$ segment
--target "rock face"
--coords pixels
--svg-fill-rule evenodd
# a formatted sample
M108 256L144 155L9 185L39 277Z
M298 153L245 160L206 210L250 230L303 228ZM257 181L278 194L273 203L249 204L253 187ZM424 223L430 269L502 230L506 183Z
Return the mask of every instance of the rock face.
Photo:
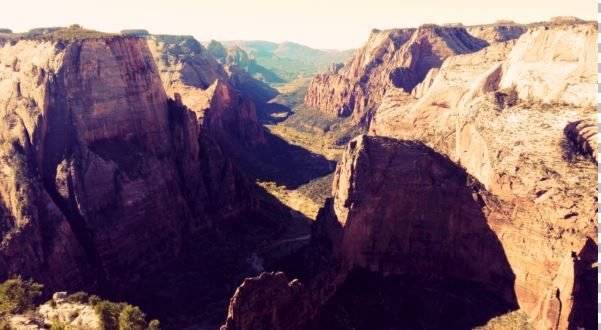
M109 287L135 280L140 274L160 267L166 259L177 256L184 241L194 233L212 226L221 220L236 217L255 206L251 186L223 155L215 143L205 135L195 114L181 104L168 100L152 55L145 39L120 36L64 42L44 42L37 40L23 40L0 47L0 169L0 219L2 239L0 250L0 278L18 273L42 282L52 289L79 289L86 286Z
M263 273L258 277L245 280L242 285L238 287L232 299L228 312L228 318L225 325L221 327L222 330L231 329L269 329L278 330L289 329L302 320L303 311L311 307L302 305L309 302L307 292L298 279L289 283L285 273L279 272L277 273Z
M511 22L500 22L493 24L487 25L473 26L467 27L466 30L473 36L479 39L485 40L490 44L500 42L504 42L515 39L519 38L523 33L527 31L528 27Z
M597 245L595 164L585 159L572 159L566 155L577 153L595 157L597 128L586 123L595 116L595 47L596 25L588 23L543 25L525 33L515 42L496 44L476 53L448 58L432 83L418 99L399 91L389 92L372 122L371 133L421 141L459 163L501 201L495 215L506 214L506 221L488 221L500 240L516 278L515 289L519 305L538 328L564 328L584 325L591 320L574 318L572 314L582 308L577 292L588 285L578 266L583 263L590 273L593 262L586 263L589 246Z
M235 87L246 97L256 102L261 103L267 102L278 95L279 92L262 81L267 81L284 82L275 77L273 73L257 64L254 59L250 59L247 53L239 47L233 46L227 50L225 57L220 59L230 76L230 80Z
M223 329L306 328L311 319L345 281L347 274L357 268L387 275L420 276L427 278L458 279L479 285L492 292L510 308L515 308L514 277L499 241L487 222L486 204L496 202L476 183L465 185L469 178L461 168L421 143L400 141L388 138L363 136L350 142L337 168L333 188L333 197L320 212L312 238L312 255L322 259L312 259L315 273L304 286L296 281L288 283L284 276L264 274L260 278L248 280L239 288L230 305L228 320ZM297 319L265 317L278 314L282 311L294 310Z
M423 80L432 68L439 68L446 57L477 51L487 45L485 41L472 37L463 27L443 27L431 25L426 25L416 29L374 30L366 44L336 74L328 73L317 75L311 83L305 98L305 104L331 114L342 117L351 116L364 127L368 127L370 119L386 91L391 88L401 88L410 93L415 86Z
M408 275L426 278L438 277L458 279L477 284L526 316L532 327L539 329L594 328L595 285L597 238L597 165L587 158L596 158L595 92L596 75L595 59L597 26L593 23L564 21L532 27L516 40L494 43L478 52L448 57L438 70L432 70L411 95L407 89L389 86L370 126L370 137L362 136L350 142L336 171L332 197L318 215L308 256L311 272L297 298L299 313L305 321L314 318L325 303L334 296L353 269L363 269L389 276ZM264 319L255 323L226 323L226 329L307 328L307 321L283 325L281 319ZM254 313L269 314L263 309L255 311L241 295L231 302L229 320L250 320ZM253 286L254 300L277 301L277 292L288 290L289 282ZM317 79L339 79L343 76L327 75ZM265 303L264 309L278 308Z
M191 36L165 36L155 35L147 38L149 47L156 61L164 87L168 95L174 98L177 93L181 101L195 113L197 118L210 133L221 143L236 141L243 147L253 146L264 143L263 129L257 122L255 106L249 98L245 97L237 90L239 78L228 73L220 63L197 41Z
M360 136L350 143L337 170L333 186L332 212L342 231L338 245L347 268L360 268L387 274L411 274L431 276L445 276L481 282L499 292L511 302L514 276L508 265L499 241L489 227L482 209L487 197L481 194L478 187L469 185L469 178L458 166L419 143L400 141L388 138ZM326 210L324 214L333 214Z

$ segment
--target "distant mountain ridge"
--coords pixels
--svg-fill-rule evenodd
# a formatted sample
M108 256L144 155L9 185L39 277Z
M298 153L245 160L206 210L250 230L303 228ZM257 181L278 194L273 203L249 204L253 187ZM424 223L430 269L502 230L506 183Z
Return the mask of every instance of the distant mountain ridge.
M299 78L309 77L328 68L334 63L344 62L353 54L354 50L326 50L316 49L300 44L292 42L286 42L278 43L258 40L254 41L249 41L229 40L231 41L220 41L226 48L237 46L244 50L260 65L272 71L282 78L289 81Z

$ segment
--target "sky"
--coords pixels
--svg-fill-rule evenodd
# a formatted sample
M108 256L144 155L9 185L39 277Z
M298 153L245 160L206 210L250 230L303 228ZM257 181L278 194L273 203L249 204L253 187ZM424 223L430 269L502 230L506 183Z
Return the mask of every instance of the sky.
M26 31L34 27L80 24L84 27L109 32L117 32L123 29L144 28L155 34L181 34L194 35L199 41L215 40L266 40L276 42L291 41L322 49L341 49L358 48L366 41L371 29L414 27L427 23L443 24L460 22L466 25L488 23L501 19L508 19L523 23L547 20L555 16L575 16L590 20L597 20L597 2L593 0L337 0L210 0L101 0L0 0L0 28L9 28L16 32Z

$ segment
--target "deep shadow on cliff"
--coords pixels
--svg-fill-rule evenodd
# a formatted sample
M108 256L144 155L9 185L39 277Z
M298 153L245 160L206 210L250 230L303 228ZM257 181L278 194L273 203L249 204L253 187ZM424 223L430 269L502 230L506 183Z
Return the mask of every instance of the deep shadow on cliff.
M385 277L380 274L361 270L354 270L349 275L346 281L323 307L307 329L315 330L326 329L336 330L351 329L361 330L376 329L384 330L401 329L413 330L422 329L470 329L484 324L493 317L506 313L512 306L499 299L495 294L487 291L477 284L467 281L429 278L416 276L397 276Z
M588 239L585 245L578 255L573 256L576 260L574 264L574 272L575 276L573 292L574 292L574 303L569 318L569 325L570 329L594 329L598 326L597 311L597 291L596 289L598 285L597 281L598 273L597 258L598 246L592 239Z
M515 292L515 277L499 239L489 225L485 211L495 207L496 200L478 182L450 160L421 143L387 138L361 136L350 142L336 171L332 199L328 200L318 215L306 256L305 274L297 273L303 283L282 281L279 275L268 275L241 285L232 300L226 325L222 329L467 329L486 324L492 318L519 308Z
M238 148L229 149L232 156L245 171L249 176L261 181L269 181L274 182L279 185L283 185L290 189L295 189L302 185L307 183L314 179L325 176L332 172L335 167L335 162L328 160L323 156L312 152L302 147L292 144L280 137L265 131L265 143L257 146L251 150L242 150Z
M245 214L239 218L222 223L214 230L194 235L182 249L182 256L167 262L160 270L146 275L136 284L122 289L114 298L138 304L148 315L161 320L162 329L180 329L188 327L195 327L211 329L218 327L227 314L227 308L230 298L239 284L247 277L256 276L262 272L276 270L285 258L280 253L285 250L284 256L304 250L308 241L299 241L293 244L282 245L277 242L290 240L308 235L310 226L310 220L292 213L291 210L261 188L256 186L259 203L258 211ZM277 251L265 248L277 243Z

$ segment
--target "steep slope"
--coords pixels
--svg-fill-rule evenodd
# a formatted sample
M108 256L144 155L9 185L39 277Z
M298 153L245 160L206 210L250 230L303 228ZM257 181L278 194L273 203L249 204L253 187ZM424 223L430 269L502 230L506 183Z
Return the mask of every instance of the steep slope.
M595 116L596 54L596 25L589 23L544 25L528 30L512 47L512 42L493 46L476 53L449 58L421 98L416 99L400 91L389 92L372 122L371 130L373 134L420 140L459 163L502 200L502 207L512 219L505 225L491 225L500 238L516 277L516 294L520 305L540 327L562 328L588 320L574 320L570 312L580 310L572 305L580 303L577 292L587 287L585 272L592 272L590 249L597 245L595 163L586 157L597 157L590 151L596 148L596 127L585 124ZM586 271L580 270L580 263L586 264Z
M370 119L386 91L391 88L402 88L408 93L425 78L430 69L439 67L447 57L459 54L470 53L481 49L487 45L485 41L472 37L463 27L443 27L432 25L425 25L417 29L373 30L366 44L336 73L319 74L313 79L305 98L305 104L316 109L341 117L352 116L353 120L364 128L368 128Z
M237 291L231 301L228 319L223 329L318 329L324 327L324 306L339 294L350 276L359 270L383 274L398 280L421 278L414 286L427 286L430 281L453 281L459 289L454 302L478 301L484 315L463 310L442 320L436 318L443 315L430 315L420 321L424 328L436 328L433 322L441 322L450 328L469 328L485 323L489 318L515 308L514 277L499 240L486 220L489 198L477 183L466 185L469 176L462 169L421 143L400 141L388 138L363 136L350 142L336 171L333 188L333 196L320 211L312 236L309 264L312 274L302 283L297 280L288 283L284 274L264 274L257 278L247 280ZM408 325L413 317L399 305L383 306L379 308L389 309ZM374 328L396 328L399 324L382 322ZM487 309L491 300L499 304L495 307ZM485 294L472 294L474 288L478 288ZM362 311L356 310L360 320ZM446 291L439 291L441 298ZM358 324L346 324L348 328ZM359 328L372 328L367 325Z
M150 49L156 61L166 92L173 98L177 93L183 104L189 107L212 135L221 143L236 141L240 147L255 146L264 142L263 130L257 121L255 105L239 91L238 87L245 87L239 76L245 73L233 74L227 71L200 43L190 36L151 36L146 38Z
M256 206L251 186L211 139L206 137L196 115L181 104L167 99L157 68L145 39L133 37L101 36L93 38L62 40L60 33L54 36L5 43L0 50L0 162L2 166L0 185L0 217L2 240L0 247L0 278L18 273L42 282L50 289L81 288L110 288L135 281L142 275L164 265L164 261L179 255L183 245L195 233L214 226L223 220L238 217Z
M497 42L477 52L448 57L439 69L432 69L410 95L404 88L389 87L370 125L370 136L362 136L349 143L334 177L333 198L320 210L307 257L308 273L289 283L284 274L273 273L245 281L231 300L228 318L222 329L255 329L265 327L276 329L363 328L393 328L401 324L417 328L472 328L515 309L535 329L594 328L597 245L596 125L592 125L595 116L597 24L563 20L531 27L516 40ZM458 296L477 303L467 305ZM477 316L470 309L488 312ZM438 307L434 302L441 299L446 302Z
M275 97L279 94L277 90L269 86L264 82L276 83L280 83L284 81L270 71L257 64L255 60L251 59L245 51L235 46L228 49L224 57L219 59L229 73L232 82L236 88L240 90L243 95L257 103L263 103L267 102Z

